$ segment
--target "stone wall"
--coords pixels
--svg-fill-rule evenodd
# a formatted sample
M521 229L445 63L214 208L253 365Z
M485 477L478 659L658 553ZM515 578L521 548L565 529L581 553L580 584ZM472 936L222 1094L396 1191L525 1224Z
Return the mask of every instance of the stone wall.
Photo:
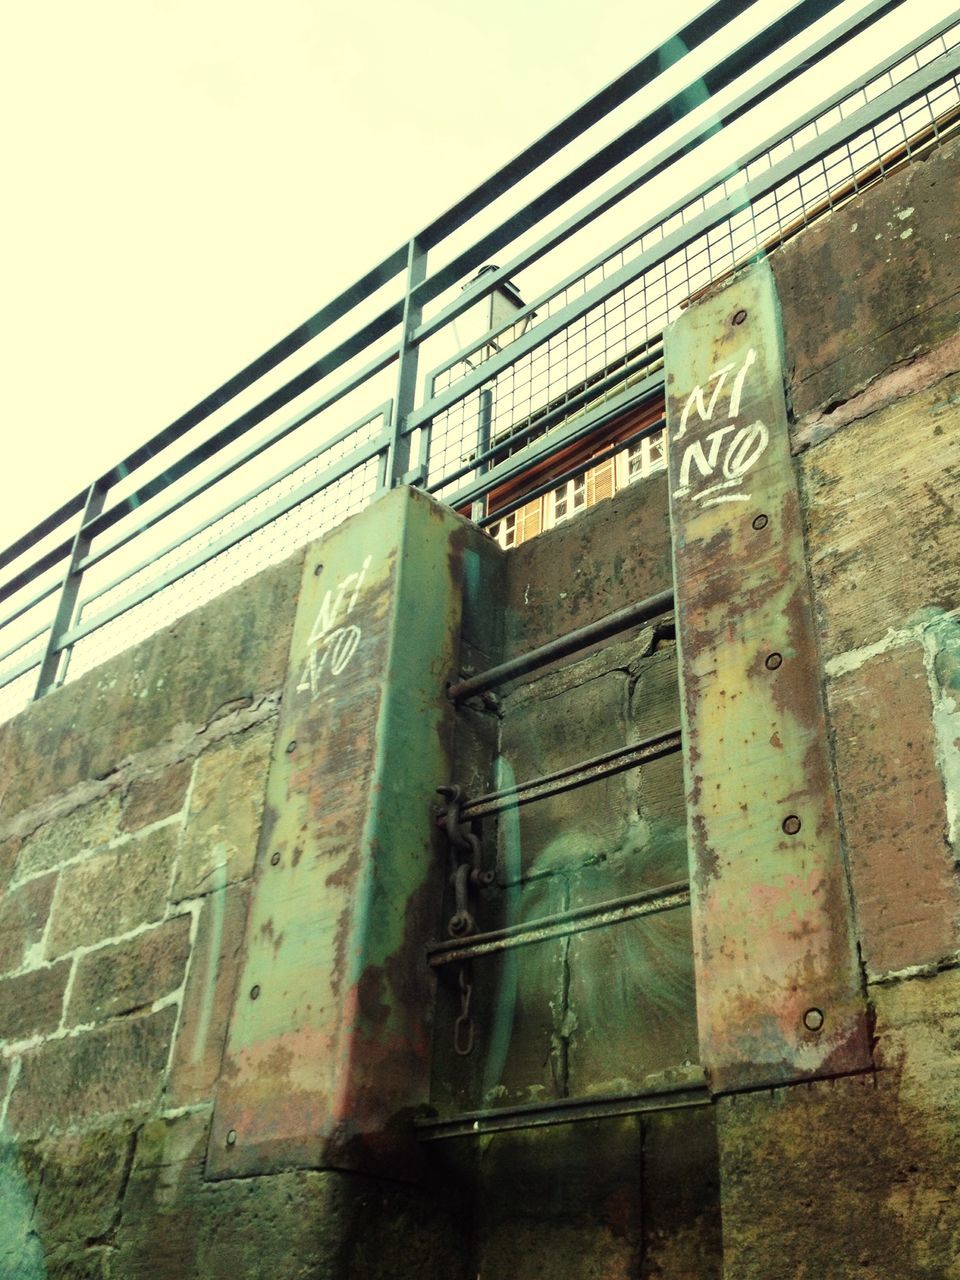
M17 1140L5 1146L0 1183L0 1274L7 1276L99 1275L126 1247L121 1210L140 1182L158 1126L193 1126L209 1107L218 1075L260 826L267 769L286 664L302 556L295 557L60 691L0 728L0 754L4 761L0 927L0 1032L3 1040L3 1133ZM111 1274L140 1274L133 1261Z
M960 1126L958 975L960 911L957 870L960 733L957 692L960 657L960 376L957 173L960 151L955 142L886 184L866 193L772 257L782 303L795 414L792 433L799 472L846 848L864 978L874 1024L876 1070L872 1074L729 1097L718 1101L726 1277L749 1280L810 1276L865 1280L942 1280L960 1275L960 1219L956 1207Z
M957 873L960 797L960 266L956 263L958 142L848 203L771 256L783 312L795 455L856 932L873 1032L874 1068L865 1073L715 1097L690 1111L589 1119L572 1125L424 1144L424 1164L402 1179L324 1166L209 1178L208 1140L263 839L264 802L303 573L302 555L270 570L0 725L0 1278L412 1277L691 1280L941 1280L960 1276L957 1151L960 1128L960 902ZM433 1035L431 1112L443 1113L593 1097L697 1075L687 910L657 944L658 965L644 973L649 918L514 953L523 959L478 981L476 1053L459 1065L451 1048L460 995L441 978L423 1032ZM477 908L487 929L614 897L683 875L683 782L673 756L483 826L484 858L499 874ZM465 578L460 667L480 669L670 586L669 494L660 475L513 552L485 551ZM520 779L676 723L676 657L670 630L645 625L462 709L451 767L472 795L502 784L504 761ZM437 895L422 941L442 936L452 904Z

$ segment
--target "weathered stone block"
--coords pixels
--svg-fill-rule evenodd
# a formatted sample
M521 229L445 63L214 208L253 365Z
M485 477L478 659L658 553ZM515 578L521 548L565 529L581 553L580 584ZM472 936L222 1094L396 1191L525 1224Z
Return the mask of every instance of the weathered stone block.
M164 913L176 843L176 830L166 826L117 848L72 865L63 871L47 939L47 954L52 958L124 933L139 925L160 919Z
M111 1266L113 1251L111 1247L95 1245L89 1248L83 1246L54 1249L47 1253L45 1259L45 1280L109 1280L116 1274L112 1272Z
M927 977L874 985L870 989L876 1012L876 1033L879 1065L895 1079L904 1122L933 1148L946 1152L946 1141L960 1119L960 970L949 970ZM960 1251L956 1257L960 1271Z
M0 841L0 894L5 893L12 877L22 843L19 837L12 836Z
M960 1113L957 1012L960 976L955 970L930 979L873 988L884 1069L878 1073L723 1098L718 1103L723 1212L724 1274L737 1280L792 1280L803 1275L849 1280L955 1280L960 1274L960 1227L954 1209L957 1185L956 1136Z
M0 1274L7 1280L35 1280L46 1275L42 1242L33 1230L36 1179L27 1153L21 1150L17 1144L6 1138L0 1147Z
M72 1265L77 1265L76 1257L83 1254L86 1242L104 1236L115 1226L120 1214L120 1199L127 1165L135 1135L122 1126L60 1136L42 1141L37 1150L42 1172L37 1199L35 1227L48 1253L56 1249L68 1250Z
M45 824L23 842L17 866L17 877L24 878L55 867L86 852L99 849L111 840L117 832L120 808L120 796L113 793L93 803L83 806L60 818Z
M721 1280L723 1268L719 1174L715 1116L712 1107L650 1114L643 1119L643 1254L640 1280Z
M482 1182L476 1193L477 1269L481 1275L519 1280L626 1280L636 1274L643 1247L643 1138L639 1118L628 1118L494 1136L483 1143Z
M928 159L870 189L812 227L770 258L781 299L788 365L793 367L792 392L796 413L844 402L897 362L909 360L956 332L960 303L960 265L955 254L944 249L958 234L957 163L960 148L955 140L932 153Z
M10 1041L25 1039L34 1034L52 1032L60 1025L64 994L71 967L69 962L61 962L46 968L35 969L13 977L0 979L0 1039Z
M0 972L15 970L21 966L28 948L37 944L42 938L49 914L57 879L54 873L29 881L8 891L0 897Z
M631 487L506 555L506 630L507 658L669 588L672 583L671 547L666 476L660 474Z
M135 780L130 786L125 798L121 827L126 831L134 831L177 813L182 809L194 766L192 759L176 763L163 770Z
M956 950L960 902L952 854L946 839L945 795L936 760L931 700L921 646L911 645L884 652L829 684L829 703L835 731L837 768L863 956L869 972L874 975L934 961Z
M167 1095L170 1106L185 1106L212 1099L219 1070L239 968L249 896L248 886L237 885L210 894L204 899L183 1002Z
M174 901L223 888L252 874L256 854L272 745L277 724L271 723L228 740L203 755L198 762L185 829L183 834L174 891Z
M350 1280L391 1280L410 1275L426 1280L447 1280L467 1274L446 1209L422 1197L366 1178L333 1172L302 1171L211 1183L202 1181L208 1117L196 1112L173 1120L153 1120L142 1131L132 1168L118 1234L115 1274L126 1280L258 1280L265 1276Z
M7 1117L10 1131L20 1137L35 1137L117 1114L152 1107L162 1087L176 1013L175 1008L167 1008L155 1014L121 1021L105 1027L46 1042L22 1056L20 1072L12 1091Z
M191 916L185 915L170 920L126 942L106 946L79 958L66 1019L67 1026L99 1021L145 1007L157 999L177 989L182 983L190 950Z
M923 607L953 609L960 597L960 505L955 501L960 477L960 375L956 375L845 428L803 455L800 460L810 559L824 652L830 657L881 639L890 628L900 627Z
M35 703L22 714L0 726L0 766L9 783L6 795L7 812L16 813L84 779L106 777L120 762L169 738L208 724L225 705L276 690L283 684L304 552L298 551L283 563L266 570L180 619L177 623Z

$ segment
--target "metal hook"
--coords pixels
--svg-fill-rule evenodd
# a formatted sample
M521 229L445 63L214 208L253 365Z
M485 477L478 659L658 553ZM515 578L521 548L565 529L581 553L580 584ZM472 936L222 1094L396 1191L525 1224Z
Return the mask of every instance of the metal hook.
M454 1024L453 1045L455 1053L460 1056L469 1056L474 1046L474 1026L470 1013L470 1007L472 992L472 985L467 981L465 968L461 967L459 977L459 983L461 995L461 1012Z

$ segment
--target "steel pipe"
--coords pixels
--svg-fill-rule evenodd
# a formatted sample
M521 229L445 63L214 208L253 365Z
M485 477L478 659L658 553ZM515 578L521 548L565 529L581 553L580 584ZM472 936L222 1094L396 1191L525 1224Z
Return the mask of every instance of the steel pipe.
M483 672L449 686L447 692L450 699L456 702L490 689L611 636L632 626L662 615L672 610L674 603L674 593L671 589L619 610Z

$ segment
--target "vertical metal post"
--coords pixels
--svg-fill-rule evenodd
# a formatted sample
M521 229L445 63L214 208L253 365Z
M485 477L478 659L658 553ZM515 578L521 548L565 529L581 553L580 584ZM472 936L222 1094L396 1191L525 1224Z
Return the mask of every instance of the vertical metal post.
M480 389L477 453L480 458L490 449L491 435L493 393L490 387ZM471 518L476 521L485 517L487 504L486 496L475 501L472 505ZM485 474L491 465L489 461L480 461L477 470L479 475Z
M103 480L98 480L90 487L78 529L71 550L66 573L61 588L56 612L51 626L34 696L39 699L58 683L58 676L66 652L60 648L62 638L69 630L73 623L82 580L80 565L89 552L93 536L85 530L103 510L109 485Z
M426 478L428 457L426 447L421 445L419 464L413 469L410 464L410 436L405 433L406 423L415 406L419 351L418 344L412 341L412 335L422 320L422 305L414 296L414 290L426 277L427 253L415 236L409 241L408 249L406 287L398 368L397 391L393 408L393 439L391 447L388 482L391 488L404 484L422 484ZM422 432L427 433L430 429L425 426Z

